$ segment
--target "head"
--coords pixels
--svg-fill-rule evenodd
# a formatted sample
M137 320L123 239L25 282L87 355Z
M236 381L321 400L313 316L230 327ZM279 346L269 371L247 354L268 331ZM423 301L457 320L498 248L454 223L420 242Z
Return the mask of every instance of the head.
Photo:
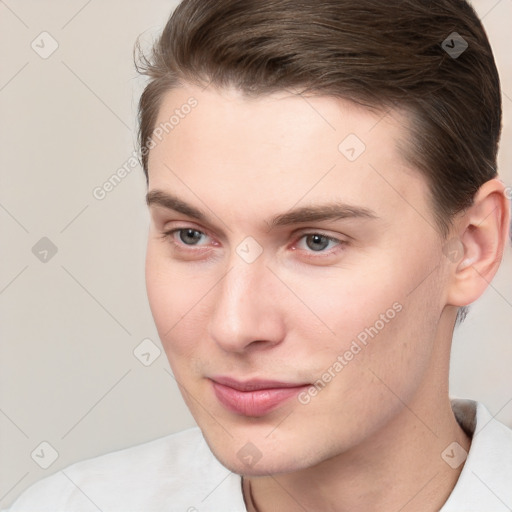
M138 68L150 78L139 104L141 158L148 185L151 219L146 266L148 297L160 337L183 395L214 453L227 466L240 473L276 472L304 468L357 447L398 418L405 403L430 404L446 393L450 339L458 312L481 294L499 265L509 218L502 185L497 181L496 160L501 123L499 80L490 46L480 21L466 1L434 1L260 0L183 1L170 18L148 59L142 56ZM244 404L238 412L225 405L235 400L222 385L224 376L241 381L264 378L304 387L296 395L263 412ZM247 466L242 450L256 450L262 461ZM463 37L467 49L457 56L451 51Z

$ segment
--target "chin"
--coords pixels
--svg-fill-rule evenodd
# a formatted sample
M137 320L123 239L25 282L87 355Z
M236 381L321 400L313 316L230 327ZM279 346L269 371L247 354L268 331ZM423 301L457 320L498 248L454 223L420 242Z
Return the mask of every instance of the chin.
M295 461L282 460L282 457L277 457L273 460L264 459L264 457L255 463L254 464L250 464L242 462L237 458L233 458L232 456L223 457L222 454L218 454L214 452L214 454L221 464L229 470L239 475L253 477L273 475L298 471L307 467L307 464L302 465Z
M205 439L213 454L222 465L234 473L245 476L266 476L270 474L276 474L289 473L305 469L321 462L322 456L320 450L310 456L290 447L285 447L281 442L279 448L269 440L263 446L260 442L257 447L247 439L232 439L227 443L216 443L217 440L205 435Z

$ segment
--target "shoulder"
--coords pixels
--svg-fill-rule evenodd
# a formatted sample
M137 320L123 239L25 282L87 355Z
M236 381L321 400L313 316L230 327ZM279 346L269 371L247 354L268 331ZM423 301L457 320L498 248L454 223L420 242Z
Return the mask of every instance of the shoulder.
M472 408L476 408L476 416L473 428L472 442L462 471L458 481L449 499L443 508L441 512L480 512L484 510L488 512L501 512L509 511L512 504L512 430L495 419L483 405L472 402Z
M157 511L173 511L214 510L219 506L237 512L245 509L237 507L237 498L241 499L240 478L222 466L212 454L198 428L194 428L146 443L76 463L36 483L21 495L7 512L85 512L101 510L105 512L121 511L125 512L146 510ZM218 491L212 492L222 482L222 486ZM214 497L208 501L210 494Z

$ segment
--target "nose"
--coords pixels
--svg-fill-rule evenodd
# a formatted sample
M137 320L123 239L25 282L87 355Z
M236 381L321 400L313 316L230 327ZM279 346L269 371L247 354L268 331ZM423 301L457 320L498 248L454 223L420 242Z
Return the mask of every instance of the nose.
M249 350L264 350L275 346L284 340L285 333L285 319L282 313L283 302L279 297L279 283L261 258L250 264L240 259L236 261L237 255L235 254L233 263L230 269L218 285L212 298L214 302L213 313L210 318L209 327L209 333L214 342L226 352L244 353Z

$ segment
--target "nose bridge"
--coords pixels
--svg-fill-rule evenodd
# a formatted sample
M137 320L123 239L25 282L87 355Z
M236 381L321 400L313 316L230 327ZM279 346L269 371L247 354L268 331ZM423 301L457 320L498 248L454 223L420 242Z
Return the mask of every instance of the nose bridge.
M268 283L268 270L263 261L254 262L249 264L243 261L235 254L230 269L231 269L225 277L219 291L218 302L218 306L229 319L234 322L238 319L240 321L252 321L256 319L265 308L265 301L262 299L261 292Z
M210 333L215 342L222 346L226 350L239 351L243 350L254 341L265 342L272 344L278 342L282 335L282 320L279 316L277 305L273 303L271 289L272 283L271 274L262 258L249 264L234 253L231 261L229 270L219 284L213 298L214 302L213 313L210 322Z

